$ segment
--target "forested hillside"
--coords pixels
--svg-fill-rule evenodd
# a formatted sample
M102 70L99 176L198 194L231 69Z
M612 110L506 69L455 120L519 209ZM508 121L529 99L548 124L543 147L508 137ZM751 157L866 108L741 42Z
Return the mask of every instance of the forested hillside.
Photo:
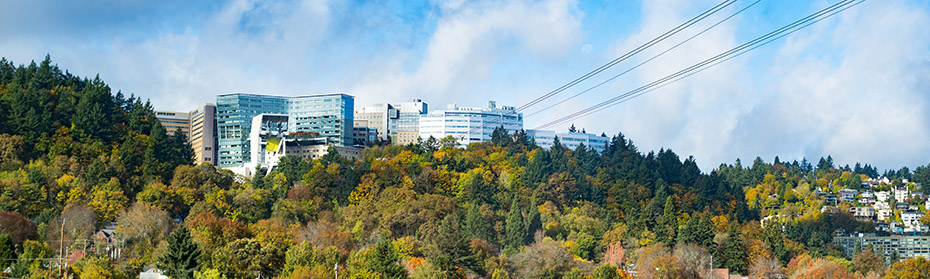
M886 265L874 255L848 259L831 244L833 230L873 232L873 224L860 222L847 213L824 213L816 192L859 186L863 178L879 176L873 166L836 167L831 158L821 159L816 167L804 161L766 163L759 158L746 168L740 162L701 172L693 158L682 158L669 149L653 152L639 151L633 141L617 132L600 155L589 147L540 149L522 132L510 135L498 128L491 141L458 147L452 138L427 140L419 144L368 147L362 160L347 161L333 152L316 161L285 157L273 172L245 179L207 164L194 166L184 136L169 137L154 116L150 103L112 91L100 78L83 79L62 71L47 58L42 63L19 66L0 59L0 211L0 271L15 278L58 278L60 250L68 264L61 272L80 278L137 278L144 265L157 266L175 278L298 278L366 278L622 278L634 273L645 278L697 278L707 276L711 265L758 276L833 274L830 278L849 278L886 273ZM923 167L886 172L898 183L905 178L930 187L930 169ZM94 233L111 222L117 223L112 238ZM920 262L905 261L894 271L920 270ZM782 216L767 220L763 229L761 217Z

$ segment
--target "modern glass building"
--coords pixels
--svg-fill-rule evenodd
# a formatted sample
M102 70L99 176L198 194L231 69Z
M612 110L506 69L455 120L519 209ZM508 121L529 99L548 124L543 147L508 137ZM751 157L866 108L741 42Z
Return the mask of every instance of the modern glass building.
M316 133L331 143L338 146L351 146L353 142L352 125L353 121L354 97L349 95L340 93L291 97L240 93L218 94L217 101L218 163L218 167L239 167L250 162L250 148L249 135L252 118L260 114L280 114L288 116L288 132L297 132Z
M506 131L511 134L518 130L523 129L523 121L522 114L516 112L514 107L505 106L498 108L494 101L490 101L487 108L480 108L460 107L453 104L448 106L446 110L438 110L432 111L420 117L419 124L419 137L425 140L431 136L437 139L441 139L450 136L458 140L459 144L467 145L473 142L489 141L495 128L503 126Z

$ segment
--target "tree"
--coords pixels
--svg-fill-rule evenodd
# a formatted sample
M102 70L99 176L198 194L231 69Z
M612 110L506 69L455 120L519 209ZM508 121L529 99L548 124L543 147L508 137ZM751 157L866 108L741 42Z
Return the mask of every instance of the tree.
M151 257L153 249L168 235L173 224L173 221L165 210L143 203L137 203L129 209L123 212L116 220L117 226L115 231L119 238L124 240L130 244L132 256L139 257L148 262L146 258Z
M884 277L886 279L907 279L930 278L930 261L922 257L918 257L916 258L912 258L893 264Z
M527 232L524 227L524 222L523 217L519 208L518 200L514 198L506 220L506 224L505 233L503 237L502 243L506 250L514 251L524 244Z
M65 207L63 211L49 222L49 228L46 234L46 242L56 244L56 252L64 247L73 247L73 245L84 245L83 240L90 239L96 227L97 219L93 209L85 205L78 203L71 203ZM81 246L76 248L82 249L85 247Z
M749 270L749 278L770 279L776 279L787 278L781 263L775 258L762 258L753 263Z
M438 230L435 234L430 237L430 261L448 278L463 276L465 270L479 271L475 255L473 255L467 239L460 229L458 216L455 212L443 218L439 225Z
M554 241L548 240L543 240L527 247L526 249L507 258L511 264L515 269L513 274L515 278L558 278L556 277L542 277L546 275L561 274L570 270L574 262L572 254L566 249Z
M857 272L861 274L866 275L873 272L880 273L885 270L885 265L883 260L874 253L870 247L857 253L854 257L850 267L852 271Z
M723 263L723 267L727 268L732 271L737 272L741 274L745 274L747 270L746 257L741 236L739 224L733 221L728 230L729 237L727 239L723 247L722 259Z
M620 279L621 277L619 271L615 266L608 264L602 264L595 269L593 273L593 279Z
M466 235L470 238L476 238L483 239L487 240L491 238L491 229L488 225L481 213L479 204L472 204L469 209L466 215L465 220L464 228Z
M16 250L14 244L9 235L5 234L0 234L0 259L12 259L16 258L15 251ZM14 262L8 260L0 261L0 270L3 270L14 263Z
M14 212L0 212L0 233L8 235L13 243L21 243L28 239L37 239L37 229L35 224L18 213Z
M193 272L199 268L198 258L200 257L201 251L198 245L194 243L189 230L185 226L180 226L171 233L166 240L167 242L168 251L159 259L160 265L167 276L184 279L193 278Z
M527 238L524 243L531 243L537 231L543 229L541 221L537 203L537 198L533 197L530 204L525 222L526 222L525 226L527 234Z
M673 253L677 266L678 278L710 278L712 274L711 273L712 256L703 248L693 243L689 243L675 246Z
M407 278L407 272L403 267L398 264L399 258L396 253L389 237L382 237L375 246L372 254L369 259L369 266L371 270L380 273L382 278Z

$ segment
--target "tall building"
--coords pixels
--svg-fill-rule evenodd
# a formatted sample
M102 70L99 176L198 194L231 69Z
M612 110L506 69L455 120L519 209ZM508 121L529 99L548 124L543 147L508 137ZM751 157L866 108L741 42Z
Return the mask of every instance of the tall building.
M399 116L398 112L392 105L384 103L364 107L354 112L354 120L353 125L356 127L365 127L377 129L378 137L382 140L387 141L391 131L393 131L396 126L396 120Z
M179 130L186 134L193 150L195 155L195 164L206 162L216 165L216 147L217 143L216 132L216 106L212 104L206 104L190 112L179 112L155 111L156 117L166 129L168 135L174 135Z
M313 134L326 138L328 142L338 146L352 145L354 141L352 132L353 122L354 97L340 93L291 97L240 93L230 93L217 95L217 127L219 147L218 160L218 167L236 167L243 166L251 161L250 154L250 141L249 137L252 119L259 114L276 114L289 116L288 131L293 132Z
M179 129L186 134L190 135L190 114L185 112L177 112L159 111L155 111L156 118L159 120L166 130L168 135L173 135Z
M489 140L494 129L501 126L509 133L523 129L523 121L522 114L516 112L514 107L505 106L498 108L494 101L490 101L487 108L461 107L451 104L445 109L431 111L420 117L419 124L419 138L426 139L432 137L439 139L451 136L458 140L460 144L466 145L471 143Z
M411 141L415 142L418 134L420 117L427 113L429 105L420 99L416 99L410 102L383 104L377 104L361 108L355 112L355 120L354 125L377 129L379 138L386 141L390 138L393 144L405 144Z
M547 149L551 148L554 144L555 137L559 137L560 144L574 151L580 144L584 144L587 148L592 148L599 153L603 151L607 143L610 139L608 137L585 133L576 132L560 133L549 130L526 130L527 136L533 138L538 146Z
M216 166L217 152L216 110L216 105L212 104L206 104L189 113L190 118L189 139L195 155L196 164L208 162Z

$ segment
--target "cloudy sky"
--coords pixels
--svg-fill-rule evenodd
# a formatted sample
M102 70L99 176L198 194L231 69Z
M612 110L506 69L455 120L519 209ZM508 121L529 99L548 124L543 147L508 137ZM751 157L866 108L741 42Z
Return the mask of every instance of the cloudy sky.
M356 96L356 106L421 98L437 109L449 103L484 107L489 99L501 105L522 105L631 50L722 1L711 0L584 1L559 0L468 1L464 0L394 1L162 1L110 0L82 1L6 1L0 11L0 55L20 64L50 56L59 66L81 77L99 75L115 89L147 98L160 110L189 110L202 103L214 102L216 93L240 92L291 95L343 92ZM739 158L748 163L758 155L770 162L776 155L785 160L831 156L840 164L867 162L884 169L930 164L930 5L927 1L871 0L724 64L593 115L554 128L562 131L572 123L590 132L627 135L642 151L669 147L683 157L693 155L705 172ZM729 49L832 4L839 0L763 0L740 14L657 59L593 91L524 120L528 129L623 93ZM523 112L531 113L600 82L680 42L756 1L740 0L715 15L587 81Z

